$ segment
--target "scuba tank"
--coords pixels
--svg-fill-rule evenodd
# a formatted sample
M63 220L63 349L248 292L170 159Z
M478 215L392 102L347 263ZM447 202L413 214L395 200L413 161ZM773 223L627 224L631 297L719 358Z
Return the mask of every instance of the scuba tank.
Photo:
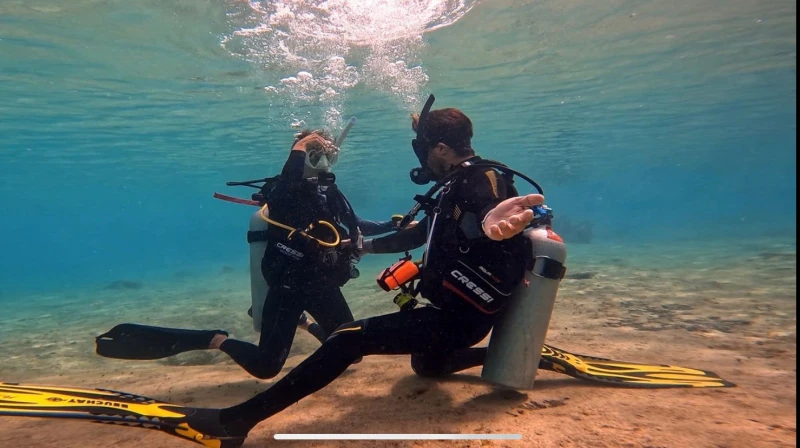
M239 182L227 182L226 186L245 186L257 189L260 191L251 195L251 200L241 199L215 193L214 197L226 201L260 207L250 216L247 234L247 240L249 247L249 267L250 275L251 307L247 313L252 317L253 327L256 332L261 332L261 321L264 303L269 290L268 284L263 275L261 267L263 257L268 244L267 236L269 212L266 203L266 195L280 176Z
M268 242L266 238L252 240L250 236L257 232L261 234L265 234L269 225L261 216L262 212L260 209L251 215L249 222L248 234L250 279L252 324L255 331L260 333L264 302L265 302L269 288L261 270L262 259L266 250ZM262 211L268 218L268 208Z
M535 214L533 225L523 232L524 237L530 242L533 260L533 268L525 270L525 279L512 294L509 301L498 317L491 333L487 354L481 373L483 379L512 388L524 390L533 389L536 376L558 289L566 271L565 265L567 253L563 239L551 229L551 211L545 207L539 206L534 208Z

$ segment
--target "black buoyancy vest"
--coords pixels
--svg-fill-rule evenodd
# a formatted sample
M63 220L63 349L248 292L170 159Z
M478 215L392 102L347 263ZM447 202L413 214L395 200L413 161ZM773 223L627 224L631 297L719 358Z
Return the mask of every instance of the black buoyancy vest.
M262 272L269 285L279 285L292 288L301 287L305 288L341 286L358 274L354 267L354 262L357 258L351 247L340 244L335 247L322 246L316 241L296 232L290 235L289 231L271 225L267 231L267 246L262 263ZM333 242L335 237L329 228L318 223L324 220L335 227L341 239L349 238L353 241L360 237L360 231L353 211L344 195L333 184L323 191L309 181L301 190L300 197L283 195L277 185L262 189L264 203L270 204L270 218L303 231L314 224L308 234L323 241Z
M444 296L440 291L443 286L461 299L457 301L462 304L466 301L486 314L494 314L505 305L508 295L523 277L525 267L530 263L531 251L526 238L520 234L503 241L493 241L483 233L477 210L462 210L461 206L468 201L471 193L471 179L484 174L487 168L479 168L480 162L467 168L436 196L436 204L427 211L430 220L434 220L430 244L426 249L427 263L423 267L423 277L420 286L420 293L438 306L449 306L439 297L452 297L452 293ZM506 190L506 198L519 196L510 176L501 172L498 177L503 179ZM475 288L480 292L484 289L493 293L490 302L481 302L480 297L474 296ZM466 286L473 288L461 290Z

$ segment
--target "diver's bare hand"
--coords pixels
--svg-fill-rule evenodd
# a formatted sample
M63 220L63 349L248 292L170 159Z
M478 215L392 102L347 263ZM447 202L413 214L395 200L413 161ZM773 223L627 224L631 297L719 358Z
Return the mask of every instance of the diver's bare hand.
M413 221L409 223L404 229L405 230L411 229L417 226L418 222L419 221Z
M533 220L534 214L530 207L543 204L544 200L543 196L539 194L531 194L525 196L509 198L500 203L487 213L482 225L484 231L489 238L493 240L498 241L510 238L523 231L526 226Z
M414 228L418 223L419 222L415 220L408 223L405 227L401 227L402 222L404 218L402 215L393 215L392 220L395 226L398 230L406 230Z
M417 114L411 114L411 123L412 129L415 133L416 132L418 127L419 121L419 115Z
M293 146L292 150L306 151L309 146L318 146L322 148L327 148L332 144L328 141L317 133L313 133L296 142ZM311 143L317 143L315 145Z

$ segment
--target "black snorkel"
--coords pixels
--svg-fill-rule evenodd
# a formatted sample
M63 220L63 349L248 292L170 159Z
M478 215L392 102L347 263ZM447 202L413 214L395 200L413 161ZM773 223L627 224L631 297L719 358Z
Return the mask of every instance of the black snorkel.
M431 93L425 104L418 119L416 131L417 133L416 138L411 141L412 147L420 163L420 167L414 168L409 173L412 182L418 185L424 185L430 183L434 178L433 174L428 167L428 155L432 142L428 141L424 135L427 122L427 118L435 98Z

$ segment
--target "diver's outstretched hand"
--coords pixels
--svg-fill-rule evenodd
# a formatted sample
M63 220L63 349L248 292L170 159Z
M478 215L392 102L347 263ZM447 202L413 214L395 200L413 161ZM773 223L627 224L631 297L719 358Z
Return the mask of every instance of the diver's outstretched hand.
M534 214L530 207L543 204L544 200L543 195L537 194L532 194L524 196L510 198L500 203L488 212L483 222L482 227L487 236L492 240L499 241L510 238L523 231L526 226L533 220Z

